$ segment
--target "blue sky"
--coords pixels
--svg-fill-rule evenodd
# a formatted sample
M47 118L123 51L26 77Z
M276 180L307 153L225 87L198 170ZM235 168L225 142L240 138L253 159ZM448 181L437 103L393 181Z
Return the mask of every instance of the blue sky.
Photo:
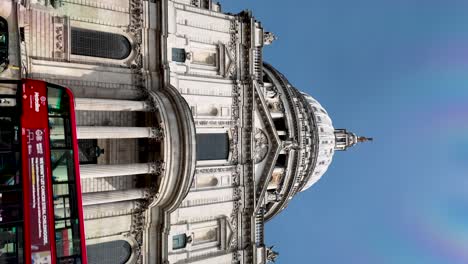
M296 196L286 210L267 224L266 242L280 252L277 263L360 264L468 264L468 29L468 1L394 0L310 0L306 1L238 0L221 2L225 11L236 13L244 9L250 9L266 30L274 32L280 39L264 49L264 59L285 74L293 85L317 98L332 116L335 128L346 128L361 135L374 137L374 143L360 145L349 151L337 153L329 170L319 182L307 191Z

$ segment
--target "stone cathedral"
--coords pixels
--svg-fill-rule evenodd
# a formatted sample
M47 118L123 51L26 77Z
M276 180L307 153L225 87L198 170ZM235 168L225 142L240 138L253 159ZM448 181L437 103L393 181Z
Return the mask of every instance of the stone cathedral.
M277 255L264 241L264 223L282 211L296 194L309 188L321 178L330 164L335 151L345 150L359 142L370 140L342 129L335 129L327 112L314 98L294 87L285 76L264 60L261 50L275 40L275 36L265 30L249 11L233 14L223 12L220 4L207 0L1 0L0 16L7 21L10 34L10 64L14 66L0 72L0 78L26 78L39 79L69 87L75 93L86 240L89 263L142 263L146 264L193 263L213 264L232 263L260 264L274 261Z

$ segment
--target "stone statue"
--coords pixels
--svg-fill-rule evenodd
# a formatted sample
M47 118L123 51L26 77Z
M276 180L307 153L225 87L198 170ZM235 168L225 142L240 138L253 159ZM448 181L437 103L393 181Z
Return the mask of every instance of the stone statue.
M268 45L272 44L273 41L277 39L277 37L271 32L264 32L263 38L264 40L264 45Z
M296 140L288 139L290 140L283 141L282 144L282 148L286 151L288 151L292 149L296 150L299 149L299 145Z
M275 246L270 246L272 247L267 247L266 252L266 257L267 263L273 263L277 260L276 259L279 255L279 253L274 251L273 252L273 247Z

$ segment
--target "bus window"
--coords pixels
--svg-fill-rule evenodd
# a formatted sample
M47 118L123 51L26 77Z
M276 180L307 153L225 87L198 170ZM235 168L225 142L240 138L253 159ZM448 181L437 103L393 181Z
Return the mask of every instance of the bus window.
M51 159L52 177L53 181L58 183L63 182L74 181L74 171L73 151L65 149L51 149Z
M69 105L70 100L69 96L66 94L65 90L52 87L48 86L47 94L48 94L47 98L48 104L49 115L68 115L68 112L70 108L70 103Z
M8 222L21 221L22 217L21 197L22 193L18 191L0 191L0 224Z
M4 153L0 152L0 186L9 186L18 185L20 182L20 176L19 172L20 162L20 153L10 153L6 152Z
M19 183L20 174L19 176L20 161L21 162L19 150L15 150L15 145L19 146L18 141L18 121L15 117L15 112L13 107L0 107L0 186L8 186L20 184Z
M19 226L14 226L12 227L0 227L0 263L10 264L9 263L13 264L22 263L23 257L23 249L22 247L23 243L22 239L23 235L22 228Z

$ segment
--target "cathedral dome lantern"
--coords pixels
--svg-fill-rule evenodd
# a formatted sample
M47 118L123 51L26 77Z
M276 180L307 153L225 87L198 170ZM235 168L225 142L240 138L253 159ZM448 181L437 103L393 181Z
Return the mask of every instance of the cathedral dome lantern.
M345 129L335 129L335 150L344 151L360 142L364 142L371 141L374 139L372 138L362 137L358 137L356 134L349 132Z

